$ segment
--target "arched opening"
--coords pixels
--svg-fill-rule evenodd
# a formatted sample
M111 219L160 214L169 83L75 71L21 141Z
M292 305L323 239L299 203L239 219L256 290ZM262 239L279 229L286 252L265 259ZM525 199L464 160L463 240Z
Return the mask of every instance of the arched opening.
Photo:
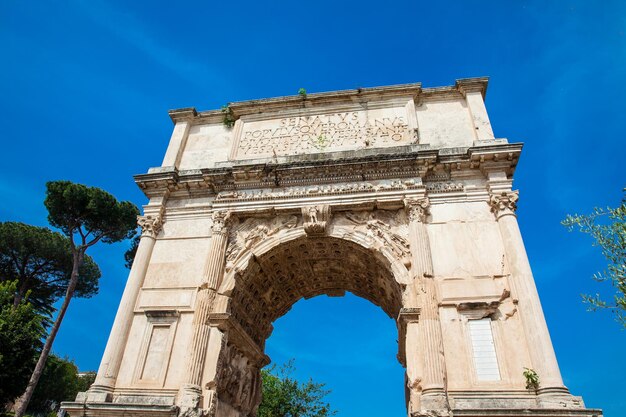
M319 295L342 296L346 290L381 307L389 317L396 318L402 306L402 290L389 268L374 252L350 241L333 237L308 237L304 236L278 245L262 255L251 260L245 270L239 273L230 297L230 313L261 349L272 331L272 323L287 312L300 298L311 298Z
M339 411L338 416L406 416L404 385L405 370L397 359L397 330L395 320L390 319L379 307L364 299L348 292L341 298L321 296L298 301L289 312L274 322L274 331L267 341L265 351L274 364L283 364L291 359L295 359L295 369L293 376L302 381L312 378L315 382L323 382L331 392L326 398L333 409Z
M276 244L268 248L264 252L251 250L244 268L231 273L234 279L223 288L222 294L228 297L227 311L230 318L256 347L256 352L265 352L265 343L273 331L273 323L288 312L299 300L312 298L324 294L333 297L342 296L349 292L380 307L394 322L403 306L404 285L400 284L393 272L397 259L386 256L380 248L373 245L369 247L357 243L352 239L329 236L311 237L303 233L290 239L276 239ZM249 389L253 393L246 408L252 412L260 400L259 385ZM228 391L228 387L218 387L219 398L236 399L238 393ZM246 356L245 349L229 339L229 349L242 352L239 356ZM257 374L263 363L250 360L251 372ZM400 379L396 390L404 393ZM397 334L388 342L394 344L398 338ZM233 384L236 390L243 390L240 384ZM259 378L249 379L258 385Z

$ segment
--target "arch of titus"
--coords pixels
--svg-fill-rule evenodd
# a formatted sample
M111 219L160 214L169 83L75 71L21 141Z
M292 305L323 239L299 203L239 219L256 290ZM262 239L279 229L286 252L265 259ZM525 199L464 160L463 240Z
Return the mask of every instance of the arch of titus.
M404 389L408 416L598 416L602 411L589 409L564 386L515 214L518 192L512 189L512 178L523 145L494 137L484 103L487 79L459 79L452 87L422 88L420 83L230 103L228 116L236 121L232 127L225 126L223 111L198 112L190 107L169 112L175 126L162 165L134 178L149 199L138 221L143 233L94 385L63 406L72 416L119 417L236 417L255 416L261 397L260 369L271 361L263 351L274 321L300 299L319 295L342 296L347 290L378 305L398 324L398 359L406 371ZM523 368L534 369L540 380L539 388L527 388ZM362 388L371 391L376 402L376 386Z

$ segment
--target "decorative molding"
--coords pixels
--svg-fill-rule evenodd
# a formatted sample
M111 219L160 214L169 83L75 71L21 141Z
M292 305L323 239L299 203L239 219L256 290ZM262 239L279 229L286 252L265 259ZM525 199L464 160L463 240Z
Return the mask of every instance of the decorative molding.
M430 203L429 199L425 197L421 198L408 198L404 199L405 208L410 221L415 221L419 222L424 223L429 213Z
M353 182L344 184L330 185L320 185L304 187L291 187L279 190L269 189L250 191L225 191L218 193L216 200L220 201L257 200L272 200L296 197L309 197L325 195L337 195L359 193L369 193L389 191L418 189L422 188L420 182L413 179L408 179L403 181L397 180L387 181L383 181L375 183L369 182Z
M418 323L420 318L421 309L413 307L409 308L403 307L405 308L401 308L397 317L398 331L398 351L397 358L400 363L406 368L406 349L407 323Z
M302 214L304 221L304 229L307 234L313 236L319 236L325 234L327 227L330 223L331 213L331 207L328 205L314 205L302 207Z
M420 313L421 312L420 308L401 308L401 309L398 316L398 321L402 323L417 322L419 321Z
M326 154L324 159L310 160L304 155L280 157L275 160L261 159L249 160L246 164L227 162L218 167L180 172L173 168L154 168L147 173L135 176L135 180L147 197L155 197L170 192L181 192L190 195L215 195L223 192L217 200L233 200L271 198L285 198L295 196L324 194L385 191L387 186L410 189L422 186L416 181L414 185L407 181L423 178L424 184L433 192L461 192L459 184L449 179L450 175L444 172L433 174L434 168L475 171L475 175L484 176L483 172L493 165L507 173L510 177L513 173L523 145L502 143L486 146L433 150L427 145L411 145L380 149L366 149L347 152L339 151ZM338 182L349 183L342 187L329 185ZM381 184L375 182L384 180L388 181ZM398 181L392 186L391 180ZM305 190L297 187L310 187ZM256 191L263 188L268 191ZM366 183L371 183L371 189Z
M465 188L464 184L460 182L456 183L448 181L443 182L425 182L425 187L428 193L443 193L460 192L464 192Z
M514 215L517 208L517 202L519 198L519 191L506 191L499 194L492 194L489 199L488 203L490 206L492 211L498 219L503 216L508 215Z

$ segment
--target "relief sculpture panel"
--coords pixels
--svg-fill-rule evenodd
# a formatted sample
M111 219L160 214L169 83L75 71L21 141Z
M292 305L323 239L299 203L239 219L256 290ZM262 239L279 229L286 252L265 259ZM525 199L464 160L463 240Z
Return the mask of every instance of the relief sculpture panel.
M216 378L217 382L217 390L219 401L224 402L245 415L256 414L256 410L261 398L261 379L259 369L233 344L227 343L222 346L222 351L220 357L220 364Z
M231 271L235 262L244 249L249 250L256 244L262 241L268 237L274 235L282 229L291 229L297 226L299 222L298 216L294 215L281 215L270 218L257 218L251 217L243 219L234 218L230 230L228 246L226 253L226 265L225 270L227 273Z

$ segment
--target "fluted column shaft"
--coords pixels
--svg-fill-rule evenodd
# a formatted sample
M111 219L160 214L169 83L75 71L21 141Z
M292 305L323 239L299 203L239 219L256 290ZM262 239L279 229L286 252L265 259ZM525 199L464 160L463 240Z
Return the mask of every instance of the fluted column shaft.
M207 321L214 300L224 272L225 256L228 240L228 213L222 212L216 212L213 216L212 236L207 261L204 272L204 279L197 296L196 306L193 321L193 332L186 370L186 386L200 386L204 367L207 348L209 341L210 328Z
M162 227L162 214L154 215L138 216L138 223L142 229L142 233L132 266L114 322L94 384L90 387L90 392L112 392L115 386L117 378L134 315L134 310L138 294L143 284L150 261L157 236ZM102 398L93 398L97 400L106 400Z
M523 325L533 368L540 377L540 388L539 393L568 393L567 389L564 387L557 361L533 276L515 213L518 196L517 190L491 195L490 204L498 223L504 247L505 255L511 276L510 282L514 297L518 299L518 309Z
M436 287L433 277L433 271L430 244L425 224L429 203L427 198L405 199L405 204L409 217L409 236L412 258L412 269L421 291L420 296L420 312L419 323L410 325L418 327L417 336L419 353L423 359L423 374L421 384L423 395L445 393L445 367L442 334L440 322ZM407 349L413 348L407 344Z

